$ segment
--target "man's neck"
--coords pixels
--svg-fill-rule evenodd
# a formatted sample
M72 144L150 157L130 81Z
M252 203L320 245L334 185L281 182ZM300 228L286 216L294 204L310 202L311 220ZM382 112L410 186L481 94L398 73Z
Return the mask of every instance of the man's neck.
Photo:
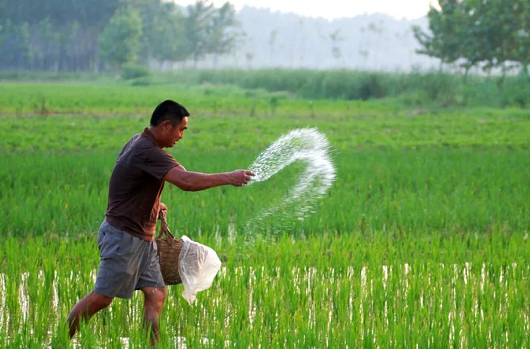
M160 139L159 133L159 129L155 127L151 126L145 129L150 133L157 147L161 149L163 148L160 143L159 139Z

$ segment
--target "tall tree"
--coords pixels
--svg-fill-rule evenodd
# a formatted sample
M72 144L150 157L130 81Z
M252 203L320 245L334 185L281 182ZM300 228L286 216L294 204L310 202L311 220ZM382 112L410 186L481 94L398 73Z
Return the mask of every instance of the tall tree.
M142 63L186 60L190 57L196 62L208 54L219 55L229 53L236 44L237 35L234 8L228 2L219 8L214 8L210 0L200 0L189 7L186 13L169 0L48 0L44 1L26 0L0 0L0 69L84 70L97 70L99 66L98 57L115 66L119 66L138 57Z
M423 48L417 52L438 58L445 63L452 63L461 57L461 38L463 30L463 23L461 23L459 0L439 0L440 10L431 7L428 13L430 33L426 33L418 26L413 27L415 37Z
M464 68L466 77L469 70L474 66L481 65L485 69L490 69L494 67L501 67L504 76L508 62L519 62L521 69L526 71L530 55L530 5L527 0L439 0L440 9L431 8L428 14L430 34L418 27L414 27L414 33L422 48L417 52L439 58L445 63L457 63Z
M189 55L186 49L185 24L186 19L182 12L176 9L173 3L163 3L157 16L157 24L152 30L152 38L150 42L150 48L153 58L161 62L169 61L171 62L185 60Z
M331 35L330 33L330 38L332 42L332 54L335 59L336 59L338 63L340 61L342 57L342 53L340 45L340 43L345 39L340 35L341 29L336 29Z
M208 46L210 42L208 38L209 28L210 23L214 14L214 8L212 3L207 0L199 0L193 5L189 5L187 8L187 16L186 20L185 33L187 45L186 48L193 60L195 68L198 61L208 53Z
M274 48L278 34L278 28L276 28L270 32L268 44L269 44L270 60L270 65L273 66L273 58Z
M528 74L528 66L530 63L530 2L520 0L522 1L518 1L517 12L519 18L520 26L520 30L515 33L516 48L514 50L512 59L516 61L521 63L522 71L524 74Z
M12 61L0 56L0 67L4 68L27 69L47 69L61 70L92 69L96 66L97 40L100 32L123 0L48 0L44 1L24 0L0 0L0 24L5 25L8 21L12 24L2 31L3 42L0 42L0 52L10 52L15 56L24 56L24 52L17 52L23 50L17 39L20 35L18 27L27 24L30 45L29 49L33 52L26 61Z
M236 19L234 7L228 2L227 2L219 8L214 10L214 12L211 18L211 22L208 26L208 44L207 51L214 55L214 63L216 66L217 57L220 55L230 53L236 44L239 34L235 29L238 24Z
M518 62L524 70L528 62L528 56L530 48L527 46L530 42L529 38L528 15L528 1L518 0L489 0L487 3L483 0L483 6L487 8L487 21L491 28L489 37L492 47L491 65L496 66L501 68L504 76L509 66L510 62Z
M102 58L108 63L121 69L121 66L126 63L135 61L140 47L140 39L142 31L142 22L138 11L130 7L126 7L118 10L110 20L100 37L99 45Z

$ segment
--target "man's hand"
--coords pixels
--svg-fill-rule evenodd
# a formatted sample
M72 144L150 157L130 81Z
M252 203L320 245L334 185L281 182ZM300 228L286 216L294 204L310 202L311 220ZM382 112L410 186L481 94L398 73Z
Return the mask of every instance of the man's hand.
M248 170L235 170L237 171L230 172L229 175L231 180L231 184L238 187L244 186L246 184L250 181L252 176L256 175L252 172Z
M167 207L164 203L160 202L159 207L158 215L158 219L160 219L162 214L167 217Z

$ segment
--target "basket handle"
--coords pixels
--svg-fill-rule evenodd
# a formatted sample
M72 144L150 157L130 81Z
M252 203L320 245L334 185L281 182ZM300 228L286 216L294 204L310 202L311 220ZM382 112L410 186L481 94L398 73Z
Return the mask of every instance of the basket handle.
M165 235L166 237L170 237L174 239L174 237L170 230L168 226L166 215L167 214L163 211L160 211L159 214L159 218L161 221L161 226L157 238L161 238Z

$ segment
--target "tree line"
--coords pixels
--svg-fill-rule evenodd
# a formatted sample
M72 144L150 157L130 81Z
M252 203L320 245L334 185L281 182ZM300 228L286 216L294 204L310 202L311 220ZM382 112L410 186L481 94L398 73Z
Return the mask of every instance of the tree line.
M414 27L414 33L422 48L417 52L441 59L441 63L455 63L463 68L466 76L472 67L480 67L486 71L490 71L494 68L500 68L504 76L510 68L519 68L521 72L527 74L530 57L530 2L526 0L438 0L439 8L431 7L428 15L430 32L425 31L418 27Z
M97 71L110 68L119 69L126 63L133 63L198 62L206 56L212 57L215 66L216 58L233 50L243 36L239 29L233 6L228 2L220 7L214 7L210 0L199 0L194 4L183 8L165 0L0 0L0 69L58 71ZM415 36L421 46L419 53L440 59L442 64L454 64L463 68L466 76L472 67L479 67L485 70L500 69L504 73L513 68L519 68L521 72L527 73L530 56L530 0L438 0L439 7L432 7L428 13L429 29L413 28ZM332 52L337 61L341 58L340 43L343 33L336 30L330 37L333 43ZM271 56L277 31L272 30L269 42ZM246 54L250 64L255 52L250 52Z
M189 61L197 62L206 55L218 55L231 52L240 36L233 6L228 2L217 8L208 0L198 0L195 4L182 8L173 3L160 0L50 0L43 1L27 0L0 0L0 69L60 71L97 71L108 68L120 69L126 63L170 62Z

